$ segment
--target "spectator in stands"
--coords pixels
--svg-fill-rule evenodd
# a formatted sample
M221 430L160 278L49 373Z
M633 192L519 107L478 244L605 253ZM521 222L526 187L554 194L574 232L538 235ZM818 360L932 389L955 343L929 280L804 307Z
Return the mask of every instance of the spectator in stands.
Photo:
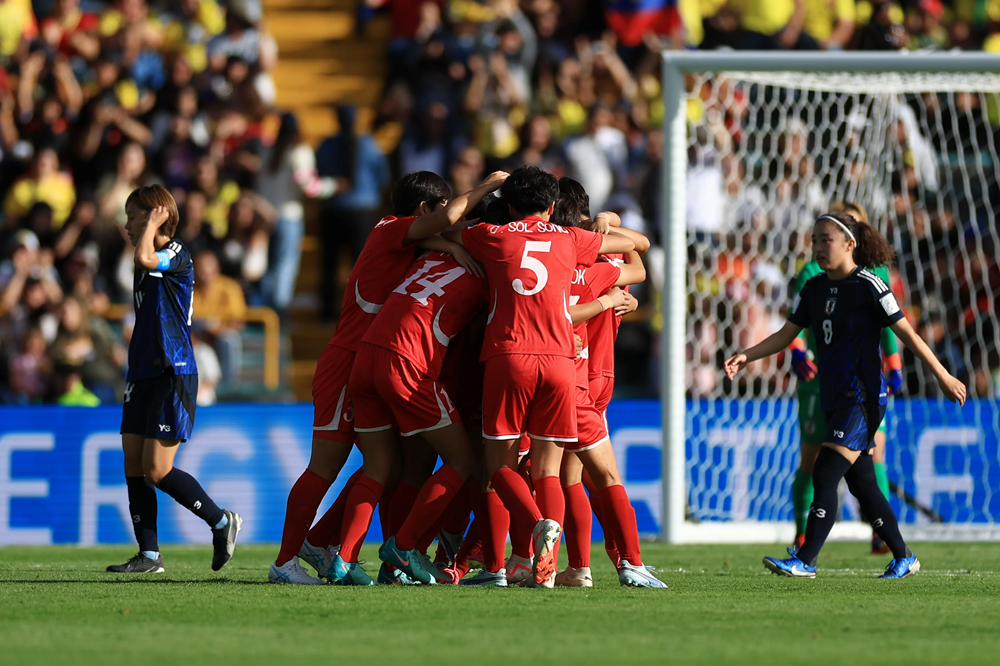
M277 221L277 212L266 199L253 192L245 191L231 208L227 235L221 240L219 257L222 267L222 272L239 280L251 301L256 305L261 303L261 282L268 268L269 244L270 235Z
M611 126L612 114L610 109L599 105L592 108L589 114L586 133L567 142L565 148L570 176L581 183L590 196L592 211L601 211L607 200L615 190L617 178L620 183L627 169L628 150L624 135L617 129Z
M818 49L820 44L803 30L806 18L806 0L746 0L742 5L740 24L743 30L742 48L752 50L803 49Z
M222 382L230 385L239 381L242 365L242 341L240 335L246 321L247 306L243 290L237 281L221 274L218 259L212 251L204 250L194 256L195 286L193 305L193 318L204 321L204 331L218 355L222 370Z
M332 320L339 311L339 302L336 297L334 282L341 248L349 249L353 260L359 256L369 232L378 221L378 212L381 207L383 191L389 184L389 172L387 160L372 136L357 127L355 106L347 105L337 106L339 133L324 140L316 150L316 163L319 177L341 178L349 183L349 188L325 200L322 210L321 226L323 247L320 294L322 300L321 317L326 320Z
M48 392L49 378L52 368L51 358L47 354L47 343L40 328L32 327L27 330L20 342L20 348L10 363L8 380L12 394L8 398L12 403L34 403L42 401Z
M298 273L304 225L303 197L325 200L348 187L346 178L319 177L312 149L302 141L295 115L291 113L281 114L279 131L273 143L265 148L262 157L262 167L258 174L258 191L277 210L278 218L271 236L269 266L262 285L263 302L283 314L291 302Z
M146 178L146 158L142 146L132 140L124 144L119 155L114 173L108 173L98 183L96 194L99 215L103 220L123 228L128 218L125 213L125 202L129 194L140 186L154 184L157 180Z
M820 48L828 50L841 50L848 46L853 37L856 25L856 17L855 0L806 0L804 32L819 44Z
M59 330L51 349L54 357L69 361L79 367L79 373L84 384L103 401L113 401L124 390L122 369L126 358L125 348L115 341L114 334L105 319L91 316L85 303L76 297L71 296L64 299L58 308Z
M56 365L53 384L53 388L56 396L55 402L62 406L69 407L95 407L100 405L101 401L96 395L86 388L82 379L82 366L74 359L61 359Z
M4 211L8 224L15 223L25 216L36 202L44 202L52 208L54 228L58 229L65 223L75 202L76 194L72 176L60 170L58 156L53 148L41 147L30 164L28 174L16 181L11 187L4 201Z
M218 356L208 341L208 336L203 322L198 321L192 323L191 332L191 340L196 364L198 368L198 383L197 406L211 406L217 402L217 389L222 376L222 370Z
M560 178L566 174L567 169L566 158L559 146L553 140L550 123L547 117L542 115L529 116L522 127L520 134L520 149L507 160L509 171L522 165L536 166L547 171Z

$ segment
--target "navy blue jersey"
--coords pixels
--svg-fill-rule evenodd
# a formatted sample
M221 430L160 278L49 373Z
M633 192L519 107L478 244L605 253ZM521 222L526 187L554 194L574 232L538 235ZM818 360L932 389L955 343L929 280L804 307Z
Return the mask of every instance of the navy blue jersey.
M194 288L194 271L191 255L180 239L172 239L164 248L156 253L159 263L156 270L148 271L137 265L134 276L135 327L129 346L127 381L133 381L155 377L165 374L183 375L198 374L190 338L190 330Z
M826 412L875 400L882 406L887 402L880 350L881 330L904 317L886 283L869 271L858 267L845 279L834 281L824 272L808 280L793 302L789 316L789 321L798 326L811 328L811 334L816 340L822 410Z

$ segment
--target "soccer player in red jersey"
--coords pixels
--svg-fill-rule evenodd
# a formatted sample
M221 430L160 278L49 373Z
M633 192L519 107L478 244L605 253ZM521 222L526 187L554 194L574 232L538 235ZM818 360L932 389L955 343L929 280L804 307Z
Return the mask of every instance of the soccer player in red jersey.
M482 358L486 362L483 404L484 465L494 489L516 525L533 525L533 582L551 588L556 571L554 548L559 539L565 506L558 474L564 444L577 441L574 401L574 350L572 324L568 310L571 284L576 266L591 266L600 253L631 251L635 244L625 236L604 236L573 227L562 227L548 222L560 193L555 177L533 166L516 169L501 187L501 195L515 221L504 225L479 225L462 230L459 240L473 256L485 265L491 300ZM526 431L532 441L531 475L538 503L517 470L517 442ZM502 547L504 540L495 533L491 541L492 548ZM498 577L507 578L502 570L488 573Z
M578 443L566 445L567 451L577 454L564 456L561 474L567 506L567 549L569 553L569 568L557 576L556 584L584 587L592 586L589 564L591 528L591 506L582 482L582 474L584 467L593 481L605 527L623 551L618 567L620 583L631 586L666 588L664 584L653 576L642 563L635 514L621 481L603 410L598 409L589 391L590 350L607 343L606 339L590 339L586 312L578 306L573 312L576 333L584 339L584 352L576 361ZM649 248L649 241L639 233L618 229L615 233L626 234L635 244L636 250L626 253L623 262L602 260L585 269L577 269L571 292L573 303L594 303L608 288L640 283L646 278L640 255ZM560 181L562 196L555 219L558 223L585 225L603 234L612 231L610 214L600 213L592 222L589 218L589 202L583 189L574 181L565 178ZM616 314L602 307L597 316Z
M278 583L319 584L300 566L297 556L302 556L324 576L334 554L323 544L309 544L305 539L319 503L347 460L355 441L353 408L347 386L358 345L387 298L406 275L417 254L417 244L428 239L458 221L489 189L482 187L449 201L451 190L441 177L431 172L413 172L398 180L391 195L394 214L381 220L371 233L349 277L337 330L319 360L313 383L313 398L315 410L312 452L309 465L290 491L281 546L278 557L269 572L269 580ZM370 484L359 474L344 491L368 488ZM437 237L432 249L455 246ZM464 251L454 249L471 266Z
M442 366L451 339L464 329L488 300L487 281L470 273L448 254L432 251L417 261L401 284L393 291L361 343L348 385L356 413L355 427L364 453L364 477L384 485L398 459L396 432L404 438L403 446L412 445L412 437L419 435L442 458L443 464L422 486L398 532L388 538L379 552L384 564L379 576L382 582L390 582L388 567L395 567L417 581L429 584L445 580L417 545L434 526L474 469L474 458L464 426L441 379ZM332 571L346 570L356 549L352 539L345 539ZM367 505L349 506L347 520L352 524L360 523L352 512L369 510Z
M354 415L363 420L351 426L357 430L364 459L362 474L357 479L346 500L340 551L329 566L328 577L331 581L351 585L375 584L358 564L358 552L367 532L374 508L381 497L397 459L395 451L398 444L396 425L403 433L411 435L423 432L425 439L434 438L430 433L446 419L450 422L454 411L446 392L442 396L435 379L427 376L430 371L428 355L439 352L429 345L440 343L435 336L434 324L442 325L441 319L419 317L420 321L401 321L414 314L410 310L405 317L398 313L403 306L394 304L388 318L383 321L380 311L374 340L383 340L378 349L366 349L365 364L375 363L374 375L359 375L354 384L363 392L365 410ZM376 267L380 272L362 273L381 289L381 302L385 303L394 291L411 289L423 300L429 300L450 279L457 279L467 271L458 264L447 278L437 273L411 274L413 281L406 281L412 261L400 275L398 267ZM496 171L470 192L457 198L447 206L448 215L445 226L434 226L434 233L458 221L485 196L500 187L508 174ZM425 323L431 337L425 345L409 346L406 341L395 338L389 351L396 351L395 358L381 353L383 346L389 344L377 332L387 327L406 327L415 336L423 331ZM435 483L452 484L448 471L461 475L460 488L472 465L458 459L453 447L449 448L445 471L436 475ZM393 391L406 391L411 411L403 412L407 405L395 401L381 405ZM353 351L357 351L368 328L367 324L354 341ZM441 265L425 260L421 267L430 272ZM437 416L432 422L426 422L427 409L433 409ZM464 474L447 465L453 456ZM440 281L439 285L430 284L430 276ZM418 575L416 579L427 583L426 576ZM418 565L416 572L428 573ZM433 372L440 373L439 361ZM343 392L352 393L345 384ZM379 385L391 382L392 387ZM390 373L384 377L379 370Z

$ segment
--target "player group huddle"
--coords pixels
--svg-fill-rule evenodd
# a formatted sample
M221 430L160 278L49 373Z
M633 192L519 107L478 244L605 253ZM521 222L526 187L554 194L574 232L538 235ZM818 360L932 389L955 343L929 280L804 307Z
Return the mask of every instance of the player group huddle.
M267 576L271 582L299 584L439 584L591 587L590 552L592 514L600 520L622 586L666 588L642 562L636 518L617 468L605 416L614 385L614 344L620 317L637 306L625 289L646 279L640 256L650 247L645 236L620 227L618 216L604 211L591 218L587 194L577 182L529 166L495 173L471 191L454 197L442 177L430 172L409 173L394 184L391 214L374 227L349 277L337 330L319 360L313 384L314 428L310 463L289 492L280 551ZM876 437L888 400L879 342L886 327L934 371L945 397L964 404L966 388L946 370L908 324L885 281L867 269L890 265L895 253L866 217L836 210L818 217L811 236L816 267L800 286L783 329L724 363L730 380L748 363L786 349L808 327L816 363L796 357L796 372L804 379L819 376L819 413L813 399L801 425L812 437L803 447L802 479L813 489L808 511L788 559L764 558L765 567L780 575L814 578L818 555L837 517L839 481L844 478L884 547L894 555L882 578L902 578L919 571L920 563L904 542L889 502L879 486ZM193 477L172 465L179 443L188 438L194 423L197 371L189 336L194 281L189 252L174 235L179 219L175 201L164 188L152 185L132 192L126 205L126 230L135 248L136 317L122 425L127 490L139 552L112 572L151 573L164 571L156 532L156 486L204 520L213 531L213 569L220 570L232 557L243 518L217 506ZM384 537L375 581L357 559L377 505ZM314 525L317 509L356 445L364 460L330 508ZM565 534L569 567L557 572L557 553ZM433 561L425 554L436 538L439 544Z
M385 540L379 551L378 583L491 585L590 586L591 510L601 519L622 585L665 588L642 563L635 516L617 469L604 414L613 390L613 349L619 316L635 308L636 300L621 289L646 278L639 255L650 246L642 235L620 228L617 215L602 212L591 219L588 199L580 184L528 166L510 173L496 172L471 192L453 198L444 180L430 172L411 173L396 182L392 195L394 213L375 226L348 280L338 329L318 362L313 389L315 412L313 453L309 466L290 491L280 552L268 576L275 583L318 584L299 562L304 560L330 582L349 585L375 585L357 559L377 504ZM327 513L310 529L317 507L356 444L365 460ZM556 572L557 553L564 528L570 568ZM434 562L425 553L435 538L439 544ZM482 566L477 575L466 577L474 561ZM504 560L508 533L513 553Z

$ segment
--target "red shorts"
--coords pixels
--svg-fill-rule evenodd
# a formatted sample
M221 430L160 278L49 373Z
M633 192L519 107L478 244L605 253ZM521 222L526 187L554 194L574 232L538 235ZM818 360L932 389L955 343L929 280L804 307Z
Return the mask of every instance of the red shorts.
M355 442L354 417L351 397L348 391L348 381L355 359L355 353L334 345L328 345L324 350L318 362L313 381L314 427L313 438L351 444Z
M418 369L411 361L391 350L372 344L362 343L357 353L357 360L350 378L349 388L354 404L356 417L355 428L358 432L370 432L390 429L397 425L402 436L409 436L447 426L458 420L458 414L445 388Z
M531 438L567 443L576 441L576 412L574 404L575 374L573 358L547 355L518 355L497 355L486 361L483 397L483 438L498 440L518 439L525 431Z
M598 410L588 390L577 386L576 391L576 412L578 437L577 442L566 444L566 451L583 451L594 448L606 442L610 442L608 429L603 411Z
M614 377L609 377L603 376L595 378L589 380L589 392L592 399L598 410L603 414L606 410L612 398L614 386Z
M531 445L531 441L527 434L521 437L518 443L518 454L519 458L526 455L530 452Z

